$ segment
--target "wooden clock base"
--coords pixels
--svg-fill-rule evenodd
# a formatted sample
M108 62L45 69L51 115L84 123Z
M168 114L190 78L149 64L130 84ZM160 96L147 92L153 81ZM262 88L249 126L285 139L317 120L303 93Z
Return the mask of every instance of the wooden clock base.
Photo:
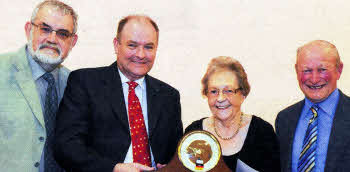
M181 162L178 157L178 154L176 153L173 158L168 165L163 168L158 170L156 171L158 172L191 172L191 170L187 169ZM232 172L227 166L223 160L221 156L220 159L217 165L212 169L207 172Z
M221 153L221 148L219 143L215 137L210 133L206 131L201 130L197 130L189 133L182 137L181 141L179 142L177 150L174 156L170 162L163 168L156 171L161 172L192 172L190 171L203 172L207 171L210 172L232 172L227 166L223 160Z

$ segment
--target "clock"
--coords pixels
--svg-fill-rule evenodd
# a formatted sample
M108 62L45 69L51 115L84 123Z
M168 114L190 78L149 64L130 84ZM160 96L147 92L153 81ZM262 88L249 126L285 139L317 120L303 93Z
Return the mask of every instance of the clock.
M199 172L203 172L208 171L214 168L218 163L220 159L221 155L221 148L219 143L217 139L210 133L206 131L201 130L197 130L189 133L184 136L180 142L178 148L177 153L179 159L186 168L192 171Z

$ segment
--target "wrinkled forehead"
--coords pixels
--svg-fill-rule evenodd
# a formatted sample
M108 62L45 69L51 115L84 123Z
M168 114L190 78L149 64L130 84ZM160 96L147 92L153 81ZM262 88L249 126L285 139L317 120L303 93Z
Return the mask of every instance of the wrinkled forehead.
M312 46L308 47L304 47L298 51L296 64L312 63L332 63L336 64L336 62L339 57L338 58L338 53L333 49L335 48L327 47Z
M54 6L46 6L39 9L35 18L34 17L34 22L41 22L37 24L41 24L44 23L56 29L63 29L73 32L74 24L73 17L69 14L65 14L63 10L58 7Z
M125 37L127 38L138 37L146 39L148 39L149 42L154 42L152 43L157 44L158 42L158 33L155 29L153 25L151 23L147 18L141 18L137 17L139 18L131 18L125 25L120 35L121 41Z

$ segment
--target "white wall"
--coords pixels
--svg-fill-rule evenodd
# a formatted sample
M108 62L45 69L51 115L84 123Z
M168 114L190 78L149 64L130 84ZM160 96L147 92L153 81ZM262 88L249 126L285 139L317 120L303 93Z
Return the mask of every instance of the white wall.
M156 0L145 1L139 0L105 0L101 1L85 0L64 0L76 10L79 16L78 42L64 64L71 69L109 65L116 59L113 48L112 41L116 33L117 22L124 15L139 13L150 15L159 25L160 31L160 40L156 62L150 74L174 86L180 91L184 126L189 125L191 121L210 115L206 100L200 94L200 81L211 58L222 55L235 57L242 63L246 70L252 89L243 106L243 112L257 115L273 124L277 113L284 108L302 99L303 95L298 87L294 66L297 47L311 40L320 39L328 40L336 45L338 49L344 64L344 69L338 87L344 92L350 95L350 46L349 34L350 30L350 2L345 0L307 0L258 0L224 0L220 1L202 0L178 0L174 1ZM24 24L30 19L31 13L35 6L41 0L0 0L0 53L16 50L26 43Z

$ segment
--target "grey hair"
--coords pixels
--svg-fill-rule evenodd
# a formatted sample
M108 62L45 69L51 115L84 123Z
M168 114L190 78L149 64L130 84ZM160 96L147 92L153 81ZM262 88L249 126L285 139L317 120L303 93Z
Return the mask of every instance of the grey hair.
M231 57L225 56L220 56L212 59L208 65L207 71L206 72L201 81L202 85L202 94L203 96L207 96L208 92L208 83L210 78L212 74L220 70L228 70L232 72L236 75L239 87L243 96L247 97L250 91L250 85L247 78L247 75L243 67L240 62L235 59Z
M72 7L60 1L56 0L46 0L37 5L32 14L31 18L31 22L35 22L34 21L36 18L38 11L44 7L50 6L51 7L55 10L57 10L61 12L65 15L69 15L72 16L73 20L74 27L73 28L73 33L76 33L78 25L77 23L78 17L77 13L74 11Z

